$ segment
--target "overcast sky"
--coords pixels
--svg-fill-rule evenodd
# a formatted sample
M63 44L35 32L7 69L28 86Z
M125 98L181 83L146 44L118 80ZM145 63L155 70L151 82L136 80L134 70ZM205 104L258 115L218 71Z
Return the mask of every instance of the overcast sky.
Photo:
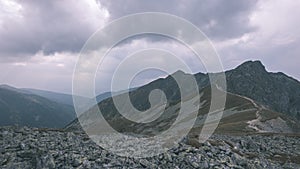
M164 12L182 17L194 24L207 35L214 45L226 70L231 69L247 60L261 60L266 67L268 71L281 72L300 80L299 66L300 62L300 0L204 0L200 1L196 0L185 1L181 0L169 1L156 0L152 1L132 0L117 0L113 1L105 0L96 1L92 0L53 0L49 1L31 0L18 1L8 0L0 0L0 84L7 84L17 87L35 88L61 92L70 93L72 88L72 76L78 55L81 49L90 36L97 30L113 20L126 15L141 12ZM105 73L96 77L96 84L102 87L97 88L98 93L108 90L109 83L105 78L110 78L115 67L127 54L143 48L158 47L168 50L182 57L189 62L189 52L177 47L175 42L163 41L158 38L140 37L128 42L116 49L117 50L108 56ZM152 72L135 79L137 85L146 83L163 74L157 72ZM199 67L193 67L193 72L206 71Z

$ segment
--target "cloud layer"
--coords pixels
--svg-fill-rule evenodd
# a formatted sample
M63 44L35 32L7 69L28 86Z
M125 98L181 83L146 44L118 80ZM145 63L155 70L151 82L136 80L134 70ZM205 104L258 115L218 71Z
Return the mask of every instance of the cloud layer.
M39 1L31 0L22 1L2 0L0 4L0 71L0 83L7 83L19 87L30 87L67 92L71 91L73 69L78 55L85 42L95 31L111 21L125 15L141 12L164 12L182 17L193 23L211 39L217 50L226 69L231 69L246 60L255 59L261 60L270 71L282 71L300 80L299 68L300 38L299 23L300 11L300 2L291 0L282 1L276 0L247 0L243 1L233 0L193 0L189 1L177 0L171 2L167 1L122 0L117 1L101 0L88 0L84 1L68 0ZM131 40L118 48L116 54L111 54L106 66L102 68L105 75L95 81L99 83L107 84L115 66L128 54L137 49L157 46L163 47L180 56L193 66L193 60L186 49L174 46L174 42L160 38L148 36ZM156 78L156 74L148 75L140 76L136 81L144 83ZM200 68L193 67L194 71L206 71ZM102 87L99 91L106 91L108 87Z
M39 52L42 52L46 55L52 54L56 52L78 52L92 33L106 22L108 18L108 13L106 9L100 7L93 1L78 1L74 0L60 1L38 1L34 0L16 1L5 0L0 2L0 7L1 11L0 18L0 57L18 57L31 56Z

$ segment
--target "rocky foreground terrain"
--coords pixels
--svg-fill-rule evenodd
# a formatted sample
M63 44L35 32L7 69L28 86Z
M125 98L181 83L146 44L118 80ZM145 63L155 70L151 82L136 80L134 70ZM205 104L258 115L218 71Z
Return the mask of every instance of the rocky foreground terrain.
M83 133L79 132L67 132L60 130L40 129L34 128L0 127L0 168L75 168L300 168L300 136L294 135L285 135L267 134L240 136L214 135L208 141L203 144L196 144L192 141L187 139L174 148L163 154L153 157L138 159L122 157L112 154L98 146Z

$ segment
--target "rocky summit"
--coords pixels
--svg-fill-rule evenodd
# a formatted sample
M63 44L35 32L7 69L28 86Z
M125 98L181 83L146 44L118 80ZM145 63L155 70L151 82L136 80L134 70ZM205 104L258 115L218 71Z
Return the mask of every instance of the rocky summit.
M185 139L175 147L162 154L153 157L143 158L134 158L117 156L100 147L96 144L83 132L66 132L62 130L56 130L32 128L0 127L0 164L1 168L20 168L24 169L31 168L123 168L254 168L300 168L300 135L255 134L257 135L213 135L209 140L202 144L196 144L190 139Z

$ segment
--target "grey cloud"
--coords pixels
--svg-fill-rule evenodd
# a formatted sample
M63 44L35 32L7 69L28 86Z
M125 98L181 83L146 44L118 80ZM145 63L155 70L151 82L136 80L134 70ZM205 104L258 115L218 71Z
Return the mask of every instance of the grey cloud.
M52 53L65 51L74 52L78 52L81 48L89 36L96 30L103 20L102 16L96 15L100 12L98 8L94 11L88 8L89 6L83 1L66 0L62 1L45 1L28 0L24 1L16 1L23 7L18 12L20 16L12 18L9 14L1 18L1 11L0 14L0 56L4 56L8 57L13 56L21 56L32 55L40 51L44 52L46 55Z
M249 23L249 16L253 10L256 6L256 0L247 0L243 1L237 0L204 0L200 1L196 0L187 1L181 0L172 1L172 3L169 1L152 1L130 0L114 1L104 0L100 0L100 3L106 7L109 11L112 19L114 19L125 15L130 14L141 12L164 12L180 16L187 19L193 23L206 33L210 38L215 39L223 39L239 37L245 33L255 31L255 27L251 26Z
M0 11L0 56L4 57L19 56L23 57L29 55L29 56L41 51L47 55L52 53L65 51L72 52L78 52L84 44L87 39L92 35L103 21L103 16L98 16L100 11L92 11L88 8L90 4L85 1L66 0L62 1L45 1L28 0L24 1L16 1L23 7L19 12L22 18L1 17ZM238 37L245 33L253 31L255 29L249 25L248 17L252 10L256 6L256 1L250 0L245 1L233 0L208 0L200 1L194 0L190 1L176 0L171 3L168 1L144 1L134 0L116 1L100 0L101 8L107 8L111 16L110 20L129 14L140 12L165 12L183 17L195 24L208 35L211 39L222 39ZM159 38L154 38L155 42Z

